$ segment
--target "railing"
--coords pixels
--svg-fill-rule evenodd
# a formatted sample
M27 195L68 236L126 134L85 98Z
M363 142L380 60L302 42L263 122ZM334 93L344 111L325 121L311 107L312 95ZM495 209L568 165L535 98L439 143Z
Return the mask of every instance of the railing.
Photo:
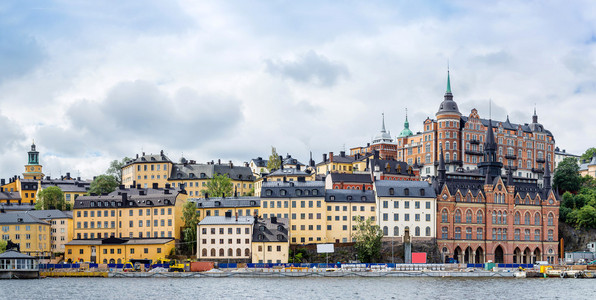
M473 139L469 142L472 144L480 144L480 141L476 139Z
M478 151L470 150L465 150L465 153L470 155L474 155L481 156L484 154Z
M530 169L533 171L531 172L538 173L544 173L544 169L534 168Z
M517 158L516 155L511 155L507 154L506 156L505 154L505 158L509 159L514 160Z

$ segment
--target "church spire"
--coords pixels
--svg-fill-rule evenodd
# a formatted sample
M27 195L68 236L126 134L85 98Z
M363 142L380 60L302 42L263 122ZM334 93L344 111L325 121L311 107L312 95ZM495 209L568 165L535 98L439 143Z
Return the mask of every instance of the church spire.
M451 89L450 78L449 67L448 70L447 84L446 93L446 94L450 94L452 93Z

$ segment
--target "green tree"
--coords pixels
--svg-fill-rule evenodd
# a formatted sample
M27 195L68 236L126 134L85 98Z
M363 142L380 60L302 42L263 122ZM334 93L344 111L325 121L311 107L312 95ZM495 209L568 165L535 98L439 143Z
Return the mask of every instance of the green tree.
M581 228L596 228L596 209L590 205L586 205L581 208L582 209L577 210L576 221L577 224L576 227Z
M372 219L369 218L365 220L361 219L357 221L357 229L353 236L355 242L354 246L358 254L358 259L365 263L370 263L377 262L380 258L380 254L383 234L378 225L374 225Z
M274 169L279 169L281 166L281 159L279 155L276 151L276 148L272 146L272 151L271 155L270 155L267 163L267 167L271 173Z
M99 195L105 193L110 193L114 191L119 185L119 183L115 177L111 175L99 175L94 179L90 185L90 190L89 188L88 194L97 194Z
M125 157L120 161L116 160L114 160L111 162L109 167L106 172L106 175L110 175L115 177L119 184L120 183L122 182L122 168L126 163L126 162L131 160L131 158Z
M5 240L0 240L0 253L2 253L6 251L7 241Z
M35 206L35 210L43 210L54 209L65 210L69 209L65 201L64 194L60 188L56 186L51 186L44 189L38 193L37 198L37 202Z
M559 193L563 193L567 191L573 192L577 192L580 188L581 182L581 177L578 172L579 170L579 166L574 158L570 157L567 157L558 165L555 171L554 178L554 187L559 189Z
M223 175L214 175L212 179L208 181L207 185L207 189L202 192L204 193L208 193L209 196L214 197L220 197L225 194L226 198L232 196L233 190L233 185L231 180L226 173Z
M183 207L182 221L184 222L183 237L186 247L188 254L192 255L196 254L195 251L196 246L197 230L197 225L199 221L199 216L196 209L196 204L191 201L187 201Z
M581 155L580 160L583 161L588 161L592 159L596 153L596 148L594 147L592 147L588 149Z

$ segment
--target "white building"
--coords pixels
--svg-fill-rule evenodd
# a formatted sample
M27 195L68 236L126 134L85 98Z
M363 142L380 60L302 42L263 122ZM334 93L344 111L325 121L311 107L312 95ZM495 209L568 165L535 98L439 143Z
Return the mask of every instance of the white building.
M405 227L409 228L413 240L420 239L430 239L436 236L435 228L436 210L436 195L431 185L425 181L401 181L379 180L374 182L374 189L376 194L377 216L377 223L383 231L383 235L390 238L403 236Z
M230 212L226 212L226 216L209 216L204 218L197 226L197 258L209 260L222 259L227 259L235 261L250 261L251 257L251 243L255 218L250 216L232 216Z

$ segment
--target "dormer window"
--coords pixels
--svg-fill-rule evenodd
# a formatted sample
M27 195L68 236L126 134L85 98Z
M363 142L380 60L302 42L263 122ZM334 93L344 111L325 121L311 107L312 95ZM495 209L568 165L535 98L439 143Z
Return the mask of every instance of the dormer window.
M425 196L425 190L424 189L420 189L420 196Z
M367 199L367 197L366 196L362 196L361 199L362 201L366 201Z
M404 195L408 196L409 194L409 188L405 188L404 191Z
M267 189L265 194L268 196L271 196L272 194L272 190L268 189Z
M303 192L301 191L303 190L298 189L295 191L297 196L301 196Z
M283 196L285 196L287 193L287 191L283 189L280 190L280 195Z
M394 195L394 188L390 188L389 191L389 195Z
M335 200L335 196L331 196L328 198L332 201Z

